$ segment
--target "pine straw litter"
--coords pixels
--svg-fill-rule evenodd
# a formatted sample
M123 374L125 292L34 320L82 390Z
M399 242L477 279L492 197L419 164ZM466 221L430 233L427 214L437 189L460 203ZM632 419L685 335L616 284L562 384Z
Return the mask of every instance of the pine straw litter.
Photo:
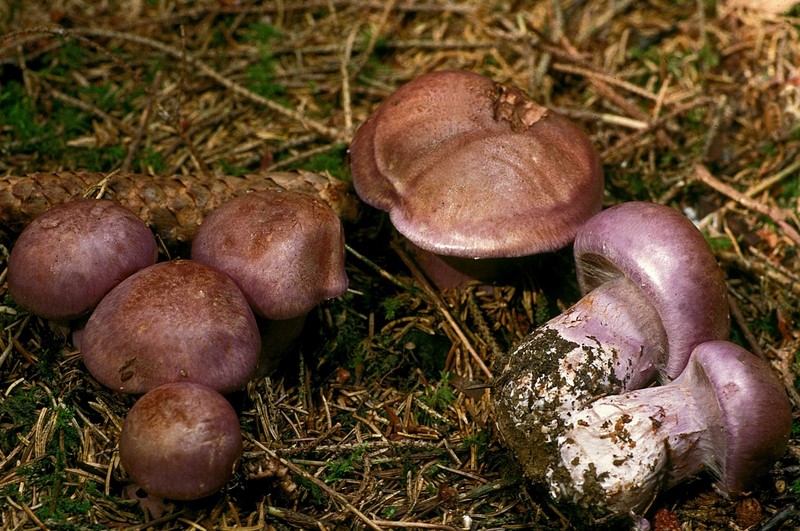
M525 481L496 436L489 399L493 368L524 334L578 299L569 249L540 259L512 286L437 293L393 239L385 216L359 205L348 185L347 143L372 109L403 82L435 69L468 69L523 88L536 100L572 118L590 134L604 161L607 206L629 200L654 201L680 209L702 228L728 278L733 339L770 362L797 408L800 359L800 19L798 10L782 17L701 1L418 1L320 0L294 1L20 1L0 5L0 255L0 519L3 529L582 529L582 525L550 504L541 490ZM328 199L341 209L347 232L350 288L343 298L324 303L313 316L297 356L273 375L230 397L240 414L246 450L234 480L222 493L196 502L170 504L162 514L150 514L124 492L129 480L116 452L121 424L135 398L113 393L92 380L62 331L20 310L7 295L5 258L21 226L50 203L77 196L138 197L146 219L148 190L169 188L188 214L159 219L163 258L187 256L188 224L221 199L219 182L238 184L234 178L283 187L335 191ZM657 498L646 514L653 529L795 529L800 523L800 448L794 436L787 452L752 495L736 501L719 497L707 476Z

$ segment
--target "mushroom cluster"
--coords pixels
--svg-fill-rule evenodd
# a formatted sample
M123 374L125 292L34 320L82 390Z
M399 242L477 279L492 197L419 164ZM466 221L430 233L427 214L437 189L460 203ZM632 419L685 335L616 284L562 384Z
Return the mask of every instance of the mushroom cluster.
M788 441L791 422L789 400L763 360L726 341L729 327L726 284L704 237L688 219L666 206L634 202L611 207L590 219L578 232L574 247L578 281L585 297L565 312L532 332L508 356L493 391L497 425L505 441L532 480L547 485L554 500L571 503L592 518L601 519L643 510L657 493L706 469L717 473L723 493L744 493L782 454ZM665 383L659 387L646 387L658 381Z
M602 164L588 136L563 116L532 101L520 90L471 72L443 71L419 76L390 95L358 129L349 150L355 190L364 202L385 211L426 274L440 288L457 287L470 280L491 280L515 259L572 246L582 300L529 334L504 360L492 393L498 430L530 479L545 486L555 502L566 503L593 521L641 513L659 492L707 469L717 476L720 491L732 495L748 491L785 450L792 420L787 395L764 361L730 342L726 281L702 234L687 218L665 206L635 201L600 211L603 186ZM158 263L154 235L138 217L111 201L83 200L53 208L32 222L20 235L9 257L9 289L18 305L58 323L88 317L79 342L86 368L101 384L120 392L141 394L125 420L119 442L120 459L133 481L153 498L188 500L213 495L229 481L243 450L238 415L224 395L245 386L254 377L271 372L293 347L311 310L323 300L338 297L347 289L343 228L331 207L303 193L260 190L228 201L205 218L192 243L191 257Z
M785 447L789 431L788 399L760 359L728 342L729 324L726 281L702 234L687 218L667 207L640 201L600 211L603 179L599 158L587 136L563 116L530 100L522 91L471 72L439 71L417 77L387 97L357 130L350 148L352 176L356 192L365 203L385 211L420 267L439 288L457 287L471 280L490 280L516 258L558 249L572 242L582 300L531 333L508 355L493 388L496 422L503 438L531 479L546 485L556 501L569 502L596 519L642 510L656 493L706 468L718 474L723 492L740 493L769 468ZM771 428L761 430L758 418L774 411ZM763 431L764 438L746 442L745 430ZM747 403L742 397L754 392L760 397Z
M300 192L264 191L242 196L223 205L208 218L193 248L193 259L178 259L157 263L156 242L150 229L130 211L111 201L81 200L53 208L34 220L22 233L12 251L9 285L19 305L45 318L63 320L89 315L82 333L80 347L86 368L100 383L118 392L141 394L124 422L120 442L120 459L137 486L146 493L149 506L163 498L185 500L208 496L226 485L241 454L242 444L237 414L223 395L244 387L248 381L275 365L275 360L288 352L291 341L300 333L306 314L322 300L339 296L347 289L342 224L330 206ZM262 353L262 337L271 345ZM292 328L292 338L285 342L287 328Z

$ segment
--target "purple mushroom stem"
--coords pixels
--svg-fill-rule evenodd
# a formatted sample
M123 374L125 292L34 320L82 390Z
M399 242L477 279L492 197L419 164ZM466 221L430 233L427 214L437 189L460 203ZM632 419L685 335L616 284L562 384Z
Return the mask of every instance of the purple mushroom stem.
M253 378L259 378L274 373L286 359L288 355L296 349L304 329L308 314L302 314L296 317L284 319L268 319L261 317L257 317L261 338L261 350L258 367Z
M600 398L565 420L563 429L555 440L557 451L545 474L552 498L571 502L595 515L619 514L641 511L659 493L705 470L711 471L718 480L719 491L727 495L741 494L752 488L759 477L766 473L785 450L791 429L791 407L785 391L764 361L734 344L724 341L711 341L695 348L685 371L673 381L663 385Z

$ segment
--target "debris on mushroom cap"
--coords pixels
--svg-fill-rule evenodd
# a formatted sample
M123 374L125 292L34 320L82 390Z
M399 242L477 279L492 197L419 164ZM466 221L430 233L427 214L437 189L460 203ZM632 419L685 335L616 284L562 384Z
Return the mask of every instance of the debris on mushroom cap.
M583 293L588 293L610 278L625 276L638 286L658 311L668 339L667 357L663 371L666 378L674 378L682 371L693 348L700 343L728 337L730 321L727 300L727 289L722 271L701 232L682 214L666 206L644 202L628 202L607 209L590 219L578 232L573 246L579 285Z
M212 267L189 260L174 260L153 265L138 272L115 287L99 304L87 322L82 339L83 361L92 375L109 388L130 393L142 393L164 383L179 381L199 382L221 392L227 392L243 387L255 371L260 349L260 338L254 315L244 295L229 277Z
M342 224L331 208L313 197L301 193L274 191L261 191L234 198L215 210L206 218L195 236L192 246L192 259L215 267L224 272L234 280L243 292L256 313L271 319L290 319L305 315L322 300L340 296L347 289L348 281L345 270L344 238Z
M44 318L65 321L87 315L115 285L133 273L157 261L157 245L152 232L136 215L120 205L108 200L80 199L51 208L36 218L22 231L10 253L8 267L8 284L11 295L19 305Z
M693 352L686 370L673 381L664 385L601 398L570 416L564 416L552 436L556 451L542 476L555 499L570 502L597 518L640 511L662 490L669 488L707 469L716 474L723 493L741 493L753 487L757 479L769 469L785 450L791 429L791 411L787 395L764 361L732 343L717 341L699 345Z
M369 205L386 210L398 231L420 248L440 254L471 258L489 258L523 256L555 250L571 243L578 227L600 209L603 186L601 163L587 135L568 119L531 101L520 90L499 84L479 74L461 71L440 71L418 77L391 94L358 129L350 147L353 182L358 195Z
M139 486L151 496L180 500L198 499L217 492L230 480L242 451L241 431L236 413L227 400L217 392L203 385L190 382L176 382L157 387L142 396L130 410L124 422L119 443L120 458L125 469Z

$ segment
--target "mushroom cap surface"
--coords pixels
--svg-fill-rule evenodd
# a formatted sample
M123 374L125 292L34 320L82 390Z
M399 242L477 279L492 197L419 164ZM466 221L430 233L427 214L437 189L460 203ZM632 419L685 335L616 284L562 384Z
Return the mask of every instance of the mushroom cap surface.
M348 285L345 269L344 233L340 220L329 206L306 194L281 191L260 191L234 198L212 212L199 228L192 245L192 259L216 267L232 278L243 292L256 313L270 319L290 319L304 315L323 300L337 297L344 293Z
M462 71L438 71L417 77L387 97L358 129L350 146L352 176L355 190L366 203L386 211L398 231L419 247L438 254L468 258L491 258L525 256L558 249L572 242L578 227L601 208L603 177L599 158L588 136L568 119L531 101L519 89L498 84L483 75Z
M203 385L190 382L174 382L157 387L142 396L131 408L123 424L119 445L119 454L123 465L134 481L149 495L178 500L190 500L205 497L221 489L230 479L242 451L241 429L235 410L221 394Z
M153 265L136 273L111 290L92 313L85 327L81 344L85 366L99 382L112 389L130 393L143 393L161 384L178 381L190 381L202 383L220 392L229 392L244 386L256 369L260 348L260 337L254 315L246 299L234 282L223 273L209 266L189 260L174 260Z
M670 379L675 378L684 368L694 347L703 342L728 338L729 331L729 316L726 285L723 274L702 234L685 216L666 206L645 202L628 202L609 208L593 217L579 230L574 243L574 253L579 286L584 295L614 277L625 276L639 287L657 310L668 339L664 373Z
M786 391L772 373L766 362L736 344L725 341L712 341L696 346L689 365L696 365L695 372L702 374L710 384L722 415L724 431L713 457L718 460L720 485L726 493L741 493L751 489L755 481L769 469L785 451L790 437L792 421L791 406Z
M12 298L22 307L41 317L54 320L71 320L89 313L112 288L125 278L137 271L156 262L157 246L152 232L135 214L117 203L108 200L80 199L51 208L36 218L21 232L10 253L8 267L8 284Z

